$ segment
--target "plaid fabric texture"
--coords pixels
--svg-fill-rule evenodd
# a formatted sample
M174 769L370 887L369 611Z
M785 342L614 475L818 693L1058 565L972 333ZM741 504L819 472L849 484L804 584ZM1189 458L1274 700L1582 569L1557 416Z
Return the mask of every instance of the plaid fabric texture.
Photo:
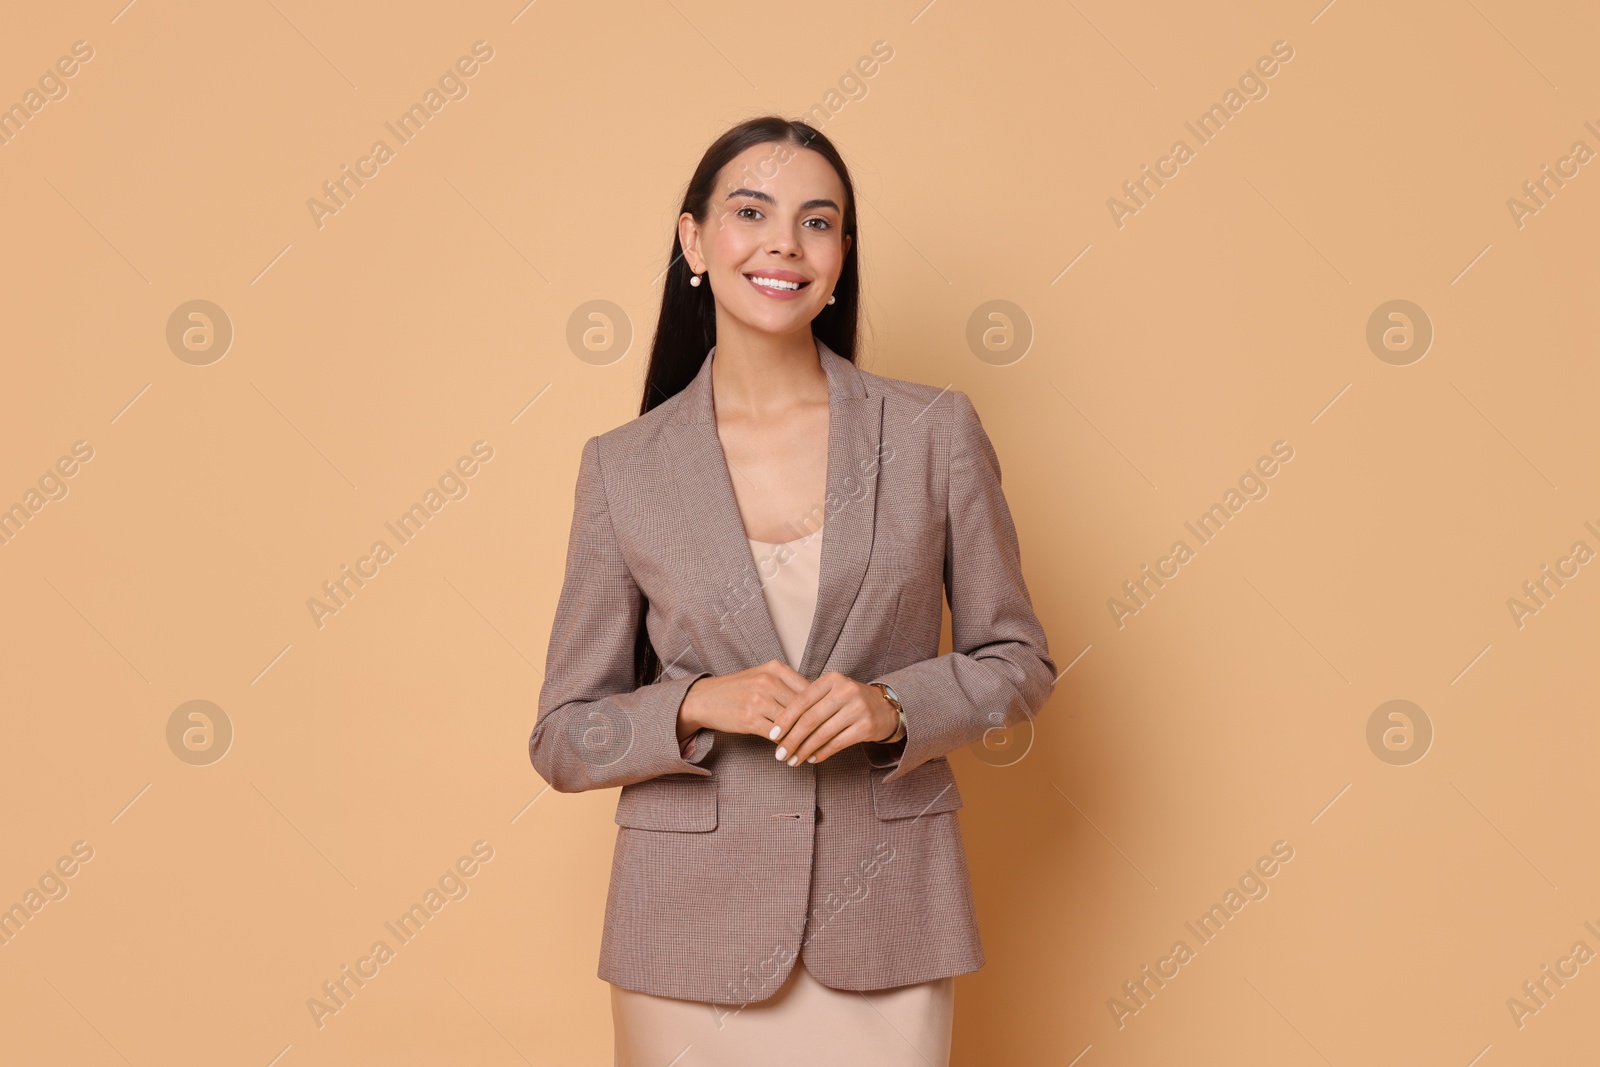
M681 700L694 680L785 658L765 601L715 427L710 376L714 347L690 386L649 413L584 443L566 561L529 750L535 770L559 792L621 787L598 976L629 990L728 1005L760 1002L775 993L798 957L823 984L842 990L874 990L977 970L984 962L956 810L963 804L947 754L1042 711L1057 671L1024 581L1017 535L1001 486L1000 463L966 394L866 373L817 342L830 393L827 501L797 533L824 523L817 608L799 673L811 680L828 670L890 685L903 702L908 734L893 745L862 743L817 764L785 765L765 737L700 730L680 748L676 733ZM652 685L633 687L633 643L641 612L665 670ZM938 655L944 597L949 596L953 650Z

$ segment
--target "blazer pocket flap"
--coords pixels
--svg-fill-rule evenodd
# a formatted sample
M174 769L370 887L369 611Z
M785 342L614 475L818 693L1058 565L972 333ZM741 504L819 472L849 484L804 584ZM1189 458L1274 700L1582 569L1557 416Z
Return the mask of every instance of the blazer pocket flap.
M888 770L873 770L871 783L873 803L877 817L884 820L907 818L959 809L964 802L957 787L953 770L944 756L928 761L906 775L892 782L885 781Z
M651 830L687 832L707 832L717 827L717 795L714 779L702 776L664 776L622 786L614 821L620 825Z

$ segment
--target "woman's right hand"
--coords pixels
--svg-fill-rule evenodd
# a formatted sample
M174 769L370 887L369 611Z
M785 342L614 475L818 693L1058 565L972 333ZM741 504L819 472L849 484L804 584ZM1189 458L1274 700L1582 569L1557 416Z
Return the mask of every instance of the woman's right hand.
M744 733L769 737L783 708L808 685L805 678L781 660L774 660L734 673L700 678L690 686L680 707L677 732L680 744L702 727L730 733Z

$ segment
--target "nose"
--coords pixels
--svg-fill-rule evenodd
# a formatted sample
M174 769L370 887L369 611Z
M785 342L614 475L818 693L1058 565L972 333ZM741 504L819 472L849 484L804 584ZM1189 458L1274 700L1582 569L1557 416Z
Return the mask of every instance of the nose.
M798 243L792 234L785 231L775 233L769 238L768 245L769 253L780 256L791 258L798 254Z

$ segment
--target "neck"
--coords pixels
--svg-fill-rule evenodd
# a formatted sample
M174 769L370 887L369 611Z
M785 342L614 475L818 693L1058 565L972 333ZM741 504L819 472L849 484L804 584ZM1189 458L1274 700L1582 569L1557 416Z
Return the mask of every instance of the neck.
M727 330L719 321L717 343L712 361L711 378L715 406L720 413L759 418L788 408L799 402L828 401L827 375L821 364L819 350L809 328L793 334L772 334L733 326Z

